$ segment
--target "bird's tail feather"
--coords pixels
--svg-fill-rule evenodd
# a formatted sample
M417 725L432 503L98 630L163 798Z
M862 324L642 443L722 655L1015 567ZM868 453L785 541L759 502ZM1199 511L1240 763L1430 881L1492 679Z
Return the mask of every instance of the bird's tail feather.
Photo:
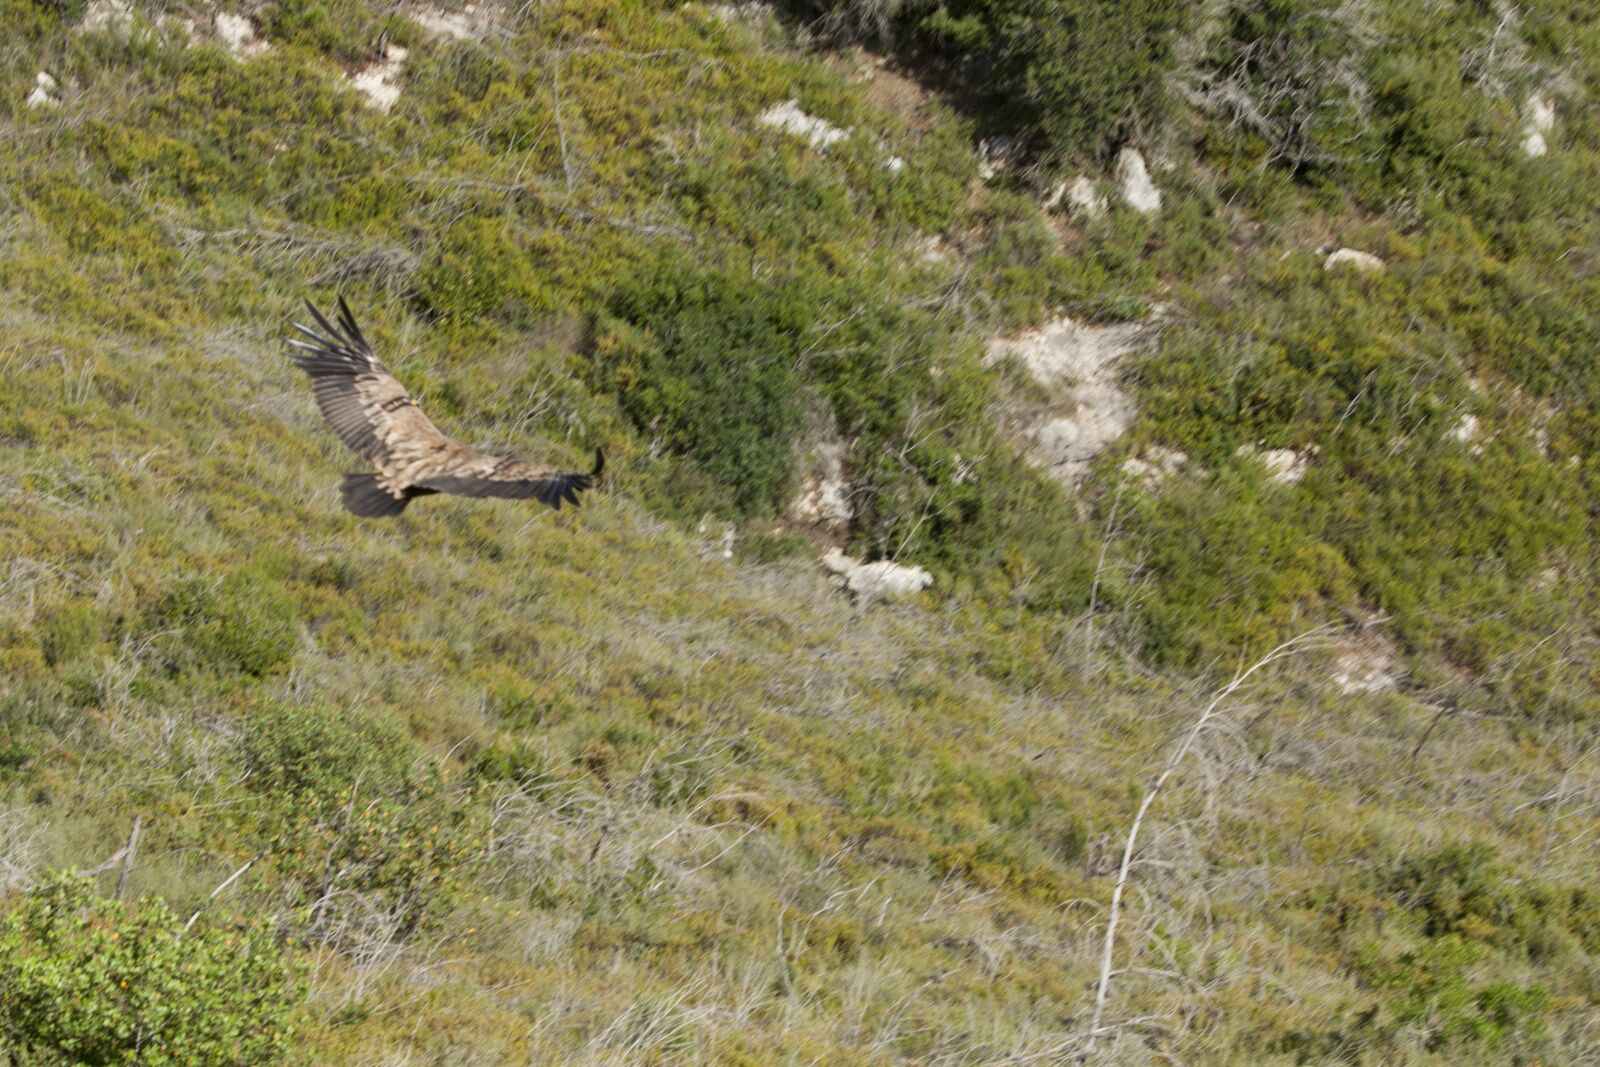
M341 486L344 506L356 516L373 518L394 516L401 513L409 502L408 498L396 499L378 485L376 477L371 474L350 473L346 475Z

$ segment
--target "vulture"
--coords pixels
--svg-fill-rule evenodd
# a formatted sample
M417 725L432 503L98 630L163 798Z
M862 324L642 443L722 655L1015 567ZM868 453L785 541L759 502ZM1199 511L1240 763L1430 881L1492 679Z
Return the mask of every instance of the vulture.
M471 497L533 498L557 510L563 502L578 505L578 492L589 488L603 471L604 455L598 448L591 472L567 472L548 466L485 454L445 436L420 409L401 383L377 360L342 296L338 297L337 326L308 301L306 305L320 330L293 322L301 337L289 339L291 359L310 376L317 405L337 436L371 465L373 473L347 473L341 487L344 506L356 516L373 518L399 515L414 497L448 492Z

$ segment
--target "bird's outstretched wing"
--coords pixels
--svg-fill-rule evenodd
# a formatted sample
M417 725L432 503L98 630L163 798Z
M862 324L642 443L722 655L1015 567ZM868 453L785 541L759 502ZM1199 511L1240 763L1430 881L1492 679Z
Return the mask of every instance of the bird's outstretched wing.
M402 385L376 358L341 295L337 326L307 301L307 307L322 332L298 323L292 325L303 337L290 340L292 360L311 377L315 399L331 428L349 448L383 468L395 459L416 457L436 451L440 445L452 444L421 411Z
M320 330L294 323L302 338L290 339L292 360L311 377L316 400L329 425L346 445L369 461L377 473L348 476L344 489L346 507L359 515L374 517L398 514L412 497L434 493L449 493L474 497L533 498L558 510L563 503L578 504L577 493L590 487L603 471L604 455L597 449L594 469L588 472L567 472L553 467L487 455L444 435L421 411L398 380L379 363L341 296L336 325L308 302L307 306Z
M579 492L589 488L605 469L603 452L596 449L594 468L587 472L572 472L512 459L503 459L475 452L440 463L413 484L423 489L474 497L532 498L559 510L563 502L577 506Z

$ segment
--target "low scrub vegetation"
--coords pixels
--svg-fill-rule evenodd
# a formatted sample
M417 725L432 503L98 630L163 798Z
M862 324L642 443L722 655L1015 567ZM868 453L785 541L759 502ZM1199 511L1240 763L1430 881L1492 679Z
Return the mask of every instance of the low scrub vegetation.
M285 0L246 13L271 54L243 59L155 2L86 28L85 5L23 0L0 9L0 324L0 1015L0 1046L16 1063L852 1063L1123 1062L1558 1063L1584 1059L1596 1024L1595 808L1597 411L1595 92L1600 22L1568 3L1450 11L1402 1L1241 0L1199 12L1168 2L822 4L800 10L608 2L441 11ZM281 351L287 320L341 291L385 361L451 433L503 451L576 463L603 445L609 474L578 512L428 499L389 524L344 515L336 485L351 464ZM1089 324L1150 321L1160 340L1118 369L1139 416L1069 487L1034 467L998 415L1019 399L1067 418L1076 403L987 358L988 341L1064 314ZM1100 958L1119 855L1154 774L1237 666L1304 632L1303 652L1265 667L1198 729L1140 832L1110 965ZM813 563L822 541L931 569L934 589L893 606L850 602ZM853 519L825 533L788 517L808 448L839 444ZM1108 164L1126 145L1146 150L1164 207L1149 216L1119 206ZM408 49L392 109L373 109L349 79L391 44ZM1079 171L1112 196L1100 218L1040 206ZM788 100L846 134L823 146L760 121ZM1021 156L980 179L980 139L1015 135ZM1327 270L1334 246L1379 256L1381 271ZM1157 478L1124 464L1159 453L1179 459ZM1528 153L1535 98L1556 116Z

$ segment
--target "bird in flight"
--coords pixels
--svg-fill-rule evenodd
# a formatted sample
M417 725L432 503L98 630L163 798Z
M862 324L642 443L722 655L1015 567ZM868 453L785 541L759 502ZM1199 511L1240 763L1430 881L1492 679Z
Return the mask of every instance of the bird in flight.
M347 446L370 463L375 473L347 473L341 487L344 506L358 517L386 517L400 514L414 497L444 492L473 497L533 498L558 510L564 502L577 506L579 492L589 488L603 471L604 455L597 448L594 468L588 472L564 472L553 467L488 455L445 436L420 409L399 381L379 363L341 295L336 326L308 301L306 305L320 330L297 323L291 324L304 338L290 338L290 358L310 377L318 406L332 429Z

